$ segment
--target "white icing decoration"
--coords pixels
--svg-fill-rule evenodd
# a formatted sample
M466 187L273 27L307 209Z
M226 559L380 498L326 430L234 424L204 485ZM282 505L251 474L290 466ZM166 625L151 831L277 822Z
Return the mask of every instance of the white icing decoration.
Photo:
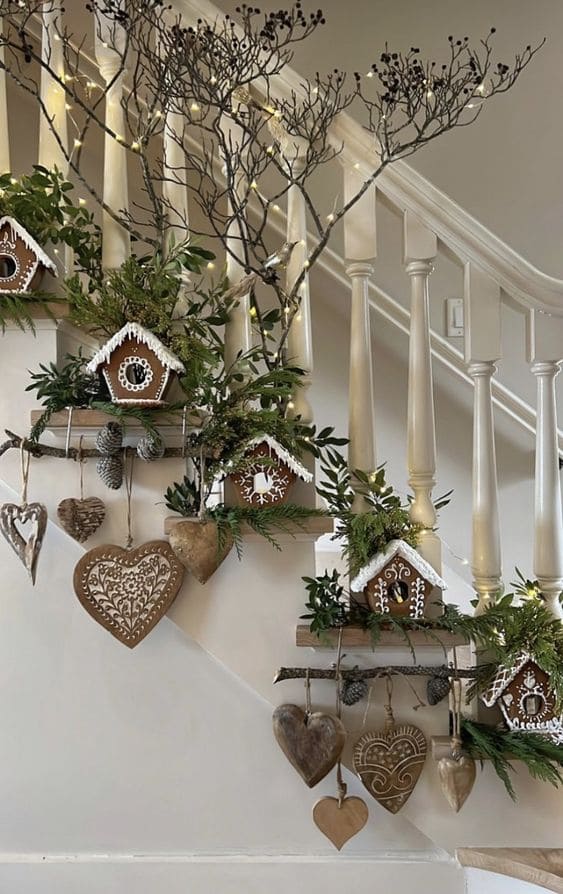
M143 391L152 383L154 376L150 363L146 358L137 356L127 356L120 364L118 371L118 380L121 386L128 391L138 392ZM142 367L145 373L145 377L143 381L139 383L135 383L130 381L127 375L127 370L132 365L138 365Z
M105 343L89 362L86 369L91 372L96 372L100 365L109 363L112 353L128 339L133 339L146 345L155 355L162 364L180 374L185 372L185 367L177 357L165 347L162 343L153 333L136 323L131 322L124 325L109 341Z
M403 540L394 540L389 543L384 551L374 556L368 564L362 568L350 584L352 591L361 592L373 577L379 574L388 563L396 556L400 556L411 564L421 576L433 586L443 590L447 589L447 584L429 563L414 549Z
M28 249L36 255L38 261L55 275L57 275L56 266L32 236L13 218L8 216L5 216L0 219L0 230L7 224L10 229L11 239L15 249L16 240L19 238Z
M265 443L276 456L296 475L306 483L310 483L313 478L312 473L308 470L287 450L275 439L269 435L264 434L254 438L245 445L245 453L250 451L255 447Z

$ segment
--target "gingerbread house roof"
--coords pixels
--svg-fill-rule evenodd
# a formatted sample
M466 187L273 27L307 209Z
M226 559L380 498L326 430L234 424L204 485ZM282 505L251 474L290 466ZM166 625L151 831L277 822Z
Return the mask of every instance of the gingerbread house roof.
M186 371L183 364L154 334L137 323L129 322L123 326L120 330L105 343L88 363L87 368L89 372L96 372L100 365L108 363L113 352L128 339L133 339L146 345L158 358L162 364L180 374Z
M508 686L528 661L534 661L533 656L526 652L522 652L511 667L500 667L489 686L481 695L481 699L486 707L492 707Z
M313 479L313 474L273 437L267 434L263 434L254 438L245 444L244 451L246 453L265 442L270 449L278 458L282 462L286 464L291 471L306 483L310 483Z
M396 555L400 555L412 565L430 584L443 590L447 588L447 584L429 563L413 548L403 540L394 540L389 542L385 550L377 554L362 568L351 582L351 589L356 592L361 592L373 577L380 573L383 569Z
M35 254L39 262L54 275L57 275L56 265L49 257L37 242L18 221L9 216L4 216L0 218L0 230L6 225L10 228L13 239L18 238L22 241L27 248Z

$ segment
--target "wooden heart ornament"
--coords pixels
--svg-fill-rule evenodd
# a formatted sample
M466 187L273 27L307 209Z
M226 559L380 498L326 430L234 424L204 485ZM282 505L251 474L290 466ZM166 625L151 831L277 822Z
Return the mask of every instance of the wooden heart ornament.
M227 530L220 538L218 527L215 522L196 519L189 519L184 521L179 521L171 530L169 536L170 546L181 563L203 584L208 580L226 558L233 546L233 538Z
M423 732L417 726L407 725L397 727L393 725L384 731L366 733L355 744L353 756L354 767L362 782L369 792L381 805L394 814L402 808L410 796L420 776L427 752L427 743Z
M164 615L174 600L182 584L184 570L166 541L150 541L135 549L124 549L115 545L99 546L86 553L77 564L74 573L74 588L79 600L88 613L122 643L133 649L147 635Z
M455 812L459 812L472 790L475 782L476 774L476 765L474 759L462 752L460 739L452 739L452 751L451 755L440 759L438 763L438 775L443 793L449 804Z
M83 543L93 535L103 522L105 518L105 506L101 499L94 497L87 498L69 498L62 500L57 509L57 514L62 528L79 543Z
M47 511L44 505L36 502L19 504L5 503L0 508L0 530L7 541L26 568L31 578L32 584L35 584L37 564L48 519ZM22 526L31 525L31 532L27 537L18 529L18 525Z
M368 806L360 797L344 797L340 803L338 798L328 796L321 799L313 806L313 820L319 829L339 851L354 836L365 826L369 816Z
M304 780L308 787L312 788L326 776L335 765L341 754L346 738L346 731L341 721L335 716L319 712L308 714L296 705L284 704L275 709L273 716L273 728L276 739L285 755Z

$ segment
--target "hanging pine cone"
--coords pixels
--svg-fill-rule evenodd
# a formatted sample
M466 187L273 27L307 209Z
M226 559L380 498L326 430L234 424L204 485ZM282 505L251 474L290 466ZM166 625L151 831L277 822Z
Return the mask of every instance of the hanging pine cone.
M368 684L366 680L362 678L348 678L343 680L341 690L341 699L344 704L348 706L353 706L367 696L368 690Z
M117 490L121 487L123 479L123 460L121 455L116 455L112 456L102 456L97 462L96 469L100 478L107 487L111 489Z
M119 423L113 422L109 422L99 431L96 437L96 448L98 452L105 456L113 456L119 453L122 447L123 439L123 428Z
M448 677L436 676L429 677L427 684L427 700L430 706L435 706L449 694L450 688L450 682Z
M161 438L153 435L147 435L138 442L137 449L137 454L142 461L150 462L162 458L164 455L165 448Z

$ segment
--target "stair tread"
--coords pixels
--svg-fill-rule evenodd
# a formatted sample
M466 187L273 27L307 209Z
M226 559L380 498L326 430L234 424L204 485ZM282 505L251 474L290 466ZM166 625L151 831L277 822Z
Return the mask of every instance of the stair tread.
M407 646L404 635L394 630L383 630L375 646L370 631L359 627L349 626L342 629L342 646L368 648L403 647ZM445 631L425 630L409 631L408 637L413 647L423 646L436 648L442 646L449 648L459 645L465 645L467 641L463 636ZM308 624L299 624L296 629L296 646L301 647L328 648L336 649L340 630L335 629L328 631L320 636L311 632Z

